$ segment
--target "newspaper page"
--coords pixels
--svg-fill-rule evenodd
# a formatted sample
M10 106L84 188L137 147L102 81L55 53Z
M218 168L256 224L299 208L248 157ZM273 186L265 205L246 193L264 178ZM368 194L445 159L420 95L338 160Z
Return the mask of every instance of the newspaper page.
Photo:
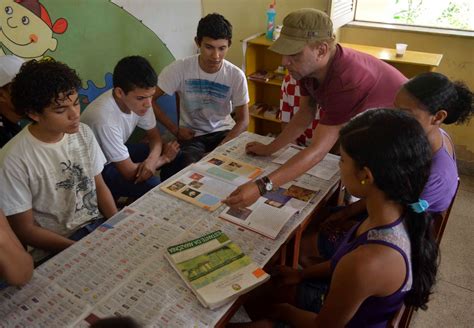
M119 315L129 315L145 327L213 327L232 305L226 304L214 310L204 308L181 278L164 258L164 253L169 245L196 238L212 231L221 230L251 258L258 266L263 267L278 251L295 229L338 183L338 175L327 181L305 173L296 181L322 190L313 197L304 209L292 216L284 225L274 240L219 218L223 207L211 212L163 192L158 186L110 219L91 234L35 269L33 280L21 289L10 287L0 292L0 327L28 326L63 327L87 327L100 318ZM245 144L252 141L267 143L272 139L246 132L238 137L220 146L205 158L221 155L271 170L277 169L278 164L271 162L273 158L252 156L245 153ZM32 309L43 315L28 316L23 309ZM47 296L33 299L34 294ZM25 302L28 307L20 308ZM49 321L42 321L46 315Z
M330 180L339 170L338 164L340 157L336 155L328 153L323 160L306 172L306 173L325 180ZM298 153L304 148L296 145L290 145L287 149L276 158L272 162L279 164L283 164Z

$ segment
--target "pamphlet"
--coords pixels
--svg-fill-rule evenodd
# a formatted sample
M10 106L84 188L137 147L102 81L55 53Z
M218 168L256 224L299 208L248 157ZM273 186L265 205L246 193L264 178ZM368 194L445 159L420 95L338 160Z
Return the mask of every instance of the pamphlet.
M238 245L232 242L220 229L193 240L187 241L180 244L168 247L165 256L176 271L195 294L202 305L207 308L214 309L234 299L240 295L256 287L269 279L269 275L254 263L251 258L244 254Z
M181 199L208 210L213 211L220 206L225 198L240 185L250 181L260 175L264 171L260 168L222 155L216 155L205 161L201 161L190 166L179 178L171 179L159 188L163 191Z

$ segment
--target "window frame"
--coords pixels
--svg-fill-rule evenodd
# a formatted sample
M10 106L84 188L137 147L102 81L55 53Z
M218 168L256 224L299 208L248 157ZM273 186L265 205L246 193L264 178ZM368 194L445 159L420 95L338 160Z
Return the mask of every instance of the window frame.
M474 37L474 31L466 30L420 26L416 25L400 24L364 21L355 19L355 14L357 10L357 0L328 0L328 7L327 11L333 22L334 28L335 29L345 26L364 27L392 30L416 32L434 34L451 35L469 37ZM339 10L337 8L348 8L351 7L351 11Z

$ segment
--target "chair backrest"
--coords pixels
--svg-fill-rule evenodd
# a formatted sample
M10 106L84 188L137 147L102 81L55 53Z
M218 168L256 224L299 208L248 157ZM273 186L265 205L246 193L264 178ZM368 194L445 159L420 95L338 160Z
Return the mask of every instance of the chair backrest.
M402 305L402 306L394 315L391 320L389 320L387 324L387 328L408 328L412 317L414 312L414 307L410 306Z
M391 320L389 320L387 324L387 328L408 328L413 314L415 309L411 306L407 307L406 305L402 305L402 306L394 315Z
M433 216L433 231L434 237L438 245L440 245L442 237L448 221L449 217L451 211L459 189L460 184L460 180L458 178L458 183L453 197L449 206L446 211L440 213ZM402 305L402 306L394 315L387 325L387 328L408 328L412 317L414 312L414 307Z
M433 216L433 231L434 237L438 245L440 245L442 237L448 221L449 217L451 211L459 189L460 183L459 177L456 189L453 197L449 206L446 211L443 212Z

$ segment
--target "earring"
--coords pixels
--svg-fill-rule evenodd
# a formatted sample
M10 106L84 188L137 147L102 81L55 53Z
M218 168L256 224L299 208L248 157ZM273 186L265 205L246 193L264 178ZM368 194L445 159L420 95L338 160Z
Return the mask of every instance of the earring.
M365 185L366 184L366 180L362 180L360 181L361 185Z

